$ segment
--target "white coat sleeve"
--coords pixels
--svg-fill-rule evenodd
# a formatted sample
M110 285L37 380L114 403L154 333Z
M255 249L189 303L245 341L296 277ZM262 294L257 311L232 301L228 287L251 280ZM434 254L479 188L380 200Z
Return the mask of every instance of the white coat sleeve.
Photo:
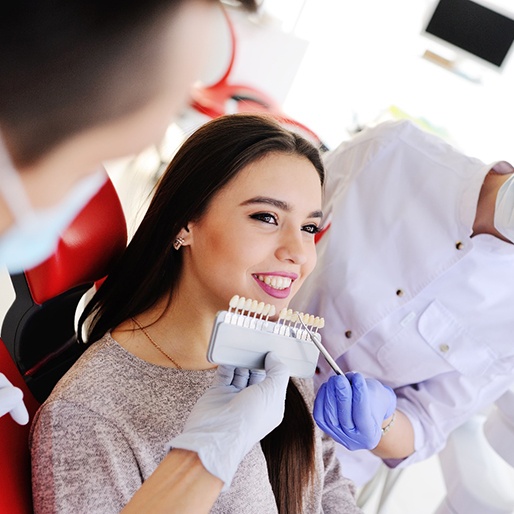
M450 433L475 414L489 406L514 384L514 375L510 373L498 373L494 364L489 371L477 376L466 376L456 371L449 372L417 384L402 387L395 390L398 398L397 409L405 413L413 425L415 437L415 453L402 461L386 460L386 464L392 467L398 466L403 467L430 457L442 450Z

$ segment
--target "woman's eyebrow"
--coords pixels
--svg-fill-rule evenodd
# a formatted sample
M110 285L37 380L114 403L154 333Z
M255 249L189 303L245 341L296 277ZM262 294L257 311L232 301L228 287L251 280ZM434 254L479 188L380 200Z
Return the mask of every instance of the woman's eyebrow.
M243 206L255 204L267 204L282 210L286 212L290 212L292 210L290 205L286 202L274 198L268 197L259 196L248 199L239 205ZM312 218L322 218L323 215L321 210L317 210L310 213L307 217Z

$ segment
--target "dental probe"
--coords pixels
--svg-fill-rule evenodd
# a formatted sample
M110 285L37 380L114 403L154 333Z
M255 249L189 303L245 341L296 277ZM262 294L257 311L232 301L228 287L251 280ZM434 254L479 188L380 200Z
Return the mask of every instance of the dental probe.
M336 374L340 375L344 374L335 361L326 349L306 325L302 319L303 317L301 313L297 312L297 315L300 322L304 329L307 333L312 341L324 357L328 364L329 364Z

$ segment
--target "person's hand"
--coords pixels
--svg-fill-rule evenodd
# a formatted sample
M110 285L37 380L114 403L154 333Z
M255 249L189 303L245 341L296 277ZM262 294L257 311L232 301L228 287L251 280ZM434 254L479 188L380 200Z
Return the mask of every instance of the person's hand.
M23 402L23 392L18 388L13 386L4 374L0 373L0 417L8 413L9 413L13 420L17 422L18 424L23 425L27 424L29 420L29 414Z
M382 435L382 423L394 413L396 406L396 395L391 388L374 379L366 379L359 373L350 372L345 375L332 376L321 386L317 394L314 406L314 417L319 427L334 439L350 450L365 449L372 449L377 446Z
M205 468L224 482L224 491L228 488L241 461L250 449L281 423L284 413L286 391L289 379L289 369L270 351L265 358L265 371L255 371L219 365L213 384L199 400L192 410L181 434L171 440L169 444L170 448L179 448L197 452Z

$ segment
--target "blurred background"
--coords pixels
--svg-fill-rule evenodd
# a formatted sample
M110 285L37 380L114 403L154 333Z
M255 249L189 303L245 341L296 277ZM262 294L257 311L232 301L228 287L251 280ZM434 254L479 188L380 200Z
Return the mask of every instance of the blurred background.
M514 76L514 60L509 49L501 66L493 65L429 34L425 29L440 0L362 0L358 2L326 0L263 0L259 14L251 16L230 8L230 2L226 0L229 20L220 15L217 42L203 76L193 91L191 105L185 109L180 119L171 125L160 146L118 162L106 164L120 191L130 219L140 208L132 204L142 191L133 183L159 174L185 136L202 123L218 114L243 110L261 110L262 104L273 104L270 110L279 111L311 130L329 150L365 126L388 119L409 118L444 138L464 152L488 162L503 160L514 162L512 135ZM510 0L480 0L479 4L501 16L514 19L514 3ZM464 28L471 42L480 36L494 45L500 31L492 19L493 26ZM451 31L462 25L461 12L451 16L445 13ZM501 44L508 49L514 33L514 20L511 24ZM478 4L465 0L452 0L456 4ZM123 176L123 185L116 179Z
M228 19L220 11L217 44L201 79L192 90L191 101L178 120L171 124L161 144L119 161L105 163L122 201L128 224L129 235L133 233L145 209L154 184L185 137L202 123L219 114L244 110L268 110L281 113L291 123L296 122L324 149L332 149L366 126L388 119L408 118L446 139L463 151L484 161L507 160L514 164L513 122L514 118L514 60L509 49L501 66L493 65L430 35L425 30L439 0L263 0L259 14L250 16L232 8L226 0ZM366 514L377 512L393 514L434 514L447 492L438 456L413 466L399 475L386 504L379 510L379 487L365 507ZM486 456L495 469L482 467L476 473L487 475L510 495L499 510L467 511L491 514L514 511L512 470L496 456ZM12 287L6 272L0 269L0 323L13 299ZM480 0L478 4L514 20L514 2L510 0ZM513 28L500 29L494 25L475 34L468 30L469 40L474 41L480 34L493 41L501 32L512 42ZM504 491L494 491L500 504ZM462 19L458 17L454 21L457 30Z
M490 67L468 55L457 53L455 48L431 38L425 28L438 2L431 0L362 0L358 2L322 0L265 0L263 7L270 12L282 29L289 37L306 43L304 54L284 100L284 107L287 112L312 128L333 148L345 135L345 131L375 120L394 106L412 117L422 118L435 129L448 136L464 150L486 161L513 157L511 121L513 117L514 65L509 52L501 68ZM514 3L510 0L478 2L506 16L514 17ZM456 63L453 71L423 57L427 50ZM500 29L492 26L488 38ZM456 18L453 22L457 28L463 19Z

